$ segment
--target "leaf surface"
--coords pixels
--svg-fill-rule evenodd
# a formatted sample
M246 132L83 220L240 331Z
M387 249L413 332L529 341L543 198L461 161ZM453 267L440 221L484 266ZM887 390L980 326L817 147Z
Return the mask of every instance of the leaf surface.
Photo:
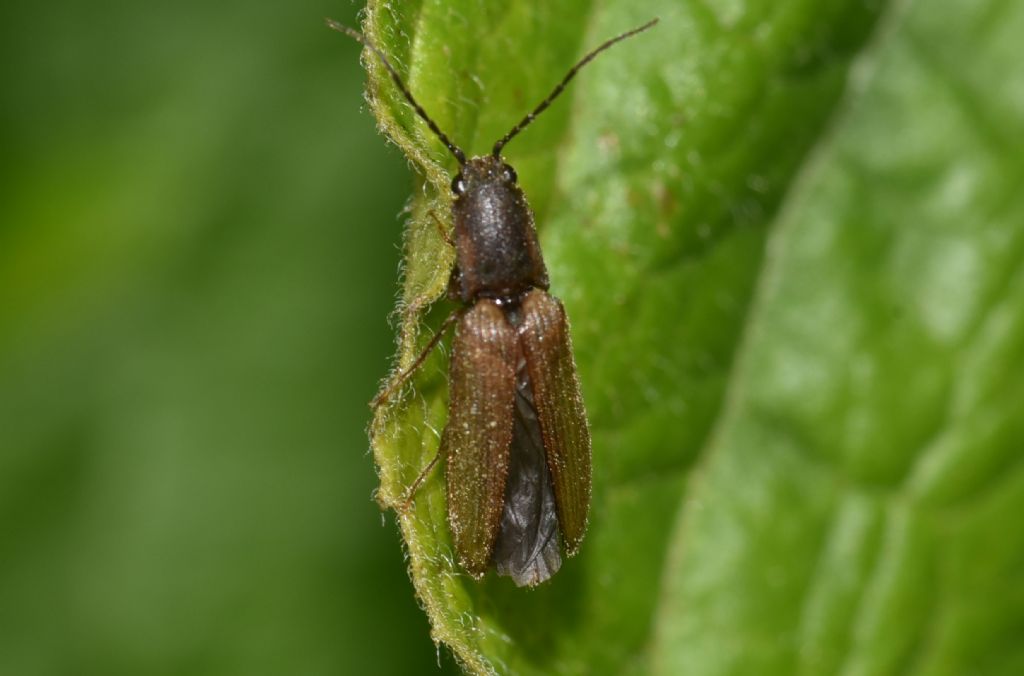
M581 73L564 97L506 149L536 212L553 292L565 302L594 437L594 495L588 538L550 584L528 593L492 576L477 584L453 564L441 473L424 483L412 510L400 517L414 583L438 639L471 671L481 673L849 674L1012 672L1024 659L1012 632L1024 622L1023 538L1010 519L1024 507L1024 476L1014 454L1024 436L1022 384L1024 201L1019 195L1024 86L1015 40L1024 28L1024 12L1009 2L867 3L848 0L708 3L475 3L469 7L428 0L418 3L370 3L365 30L393 57L415 95L448 134L470 154L482 153L539 100L581 54L606 38L659 15L659 27L610 51ZM380 124L419 169L407 243L398 364L409 364L444 311L426 311L444 292L452 256L429 212L446 222L453 161L399 97L376 60L368 59L372 102ZM416 379L414 393L379 411L373 426L383 505L395 505L434 452L445 421L445 358L436 354Z

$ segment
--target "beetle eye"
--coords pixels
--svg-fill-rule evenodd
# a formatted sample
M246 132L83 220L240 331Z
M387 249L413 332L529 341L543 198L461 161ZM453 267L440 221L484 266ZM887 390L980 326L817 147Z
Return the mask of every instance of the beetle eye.
M508 182L513 183L517 182L517 175L514 169L510 165L506 164L503 167L503 175L504 179Z
M461 172L453 178L451 185L451 189L454 194L458 195L462 195L465 191L465 183Z

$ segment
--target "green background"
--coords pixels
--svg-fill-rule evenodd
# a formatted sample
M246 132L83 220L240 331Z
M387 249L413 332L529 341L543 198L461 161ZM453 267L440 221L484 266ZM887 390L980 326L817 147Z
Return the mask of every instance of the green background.
M357 45L323 27L324 15L354 24L357 7L345 2L111 2L6 3L0 13L0 459L0 674L263 674L412 673L437 662L427 623L412 595L395 525L371 500L376 481L365 432L369 400L387 369L394 342L388 321L397 288L401 217L411 183L404 159L378 135L362 96L364 78Z
M565 98L507 149L538 216L553 291L566 303L594 439L594 498L584 547L551 584L526 593L493 576L476 584L453 565L445 519L443 472L429 477L402 522L418 589L435 628L467 666L486 673L1016 676L1024 672L1024 379L1024 69L1020 68L1024 5L1010 0L806 0L474 2L374 2L379 39L442 126L473 153L487 147L591 44L657 14L662 24L587 68ZM365 408L395 349L389 315L403 324L402 355L409 358L450 306L431 303L445 288L450 255L426 211L446 207L451 160L382 79L377 114L426 177L413 180L402 155L379 136L363 101L358 45L323 28L324 14L355 23L355 5L54 4L0 9L0 674L397 674L432 672L438 660L407 575L393 518L376 507ZM384 499L397 499L433 452L445 412L444 355L438 352L377 424ZM394 314L403 205L413 199L403 314Z

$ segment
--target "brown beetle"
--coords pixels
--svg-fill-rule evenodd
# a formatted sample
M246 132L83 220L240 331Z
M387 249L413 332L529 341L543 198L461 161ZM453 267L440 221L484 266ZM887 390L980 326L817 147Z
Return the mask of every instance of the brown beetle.
M450 360L448 417L439 452L409 489L409 499L440 457L447 458L447 489L449 522L459 563L473 576L480 578L491 564L520 586L534 586L550 578L561 566L562 544L568 557L576 553L586 530L591 488L591 451L589 430L575 367L566 316L561 301L547 293L549 282L530 208L512 167L502 159L501 149L553 102L577 72L603 50L654 25L658 19L608 40L582 58L540 104L495 144L490 155L470 158L443 133L415 99L383 52L359 32L328 19L329 27L359 40L381 60L404 97L460 163L460 171L452 181L455 262L448 294L464 305L452 314L408 370L400 374L372 403L377 407L416 370L452 324L458 322Z

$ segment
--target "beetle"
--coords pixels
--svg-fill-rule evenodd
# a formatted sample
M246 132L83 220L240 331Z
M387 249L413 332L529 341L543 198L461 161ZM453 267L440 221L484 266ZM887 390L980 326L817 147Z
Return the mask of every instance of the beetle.
M460 303L408 369L399 374L371 403L377 408L416 371L452 325L456 325L450 360L448 417L437 456L424 468L409 490L406 506L440 457L446 458L448 520L459 565L477 579L492 565L519 586L534 586L548 579L561 568L563 546L567 557L576 554L586 532L591 492L591 439L571 344L568 321L561 301L548 293L549 280L531 210L513 169L500 154L503 148L558 97L580 69L609 47L656 25L657 19L605 41L575 64L549 95L496 143L490 154L470 158L445 134L418 103L384 53L360 32L327 18L328 26L359 41L380 59L400 92L459 163L460 170L451 183L455 262L449 286L449 296Z

